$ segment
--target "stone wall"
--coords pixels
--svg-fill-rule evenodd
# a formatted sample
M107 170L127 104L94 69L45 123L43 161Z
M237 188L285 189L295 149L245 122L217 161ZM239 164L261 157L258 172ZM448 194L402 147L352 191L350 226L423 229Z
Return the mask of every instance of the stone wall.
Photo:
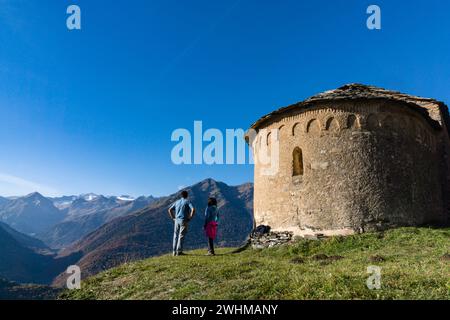
M274 232L270 231L270 227L266 226L259 226L251 233L250 238L250 243L253 249L259 249L270 248L272 247L290 243L293 239L293 233L288 231L280 232ZM257 230L262 228L266 230Z
M430 125L421 113L416 112L402 102L379 100L356 101L350 100L318 103L309 109L293 110L274 118L260 129L254 145L256 153L265 143L272 152L271 129L279 129L279 168L275 175L266 175L267 166L255 163L255 195L254 208L256 224L270 225L275 230L290 230L298 234L302 234L321 231L326 234L345 234L397 226L410 226L445 221L447 214L444 209L441 178L442 149L439 141L441 133ZM302 175L293 176L293 151L300 147L302 160Z
M440 175L444 201L447 212L447 218L446 225L450 225L450 139L449 132L450 117L448 108L444 103L435 101L430 102L428 98L424 101L418 104L426 109L430 117L441 125L442 129L440 133L437 135L438 145L440 156L441 173Z

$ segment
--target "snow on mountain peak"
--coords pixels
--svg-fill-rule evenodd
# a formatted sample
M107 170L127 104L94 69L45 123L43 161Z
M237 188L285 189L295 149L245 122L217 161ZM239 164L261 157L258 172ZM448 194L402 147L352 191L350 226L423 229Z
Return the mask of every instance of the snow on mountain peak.
M85 194L80 197L87 201L91 201L96 200L99 196L95 194L91 193L87 194Z
M136 200L136 199L130 196L126 195L124 195L117 197L118 200L125 201L132 201Z

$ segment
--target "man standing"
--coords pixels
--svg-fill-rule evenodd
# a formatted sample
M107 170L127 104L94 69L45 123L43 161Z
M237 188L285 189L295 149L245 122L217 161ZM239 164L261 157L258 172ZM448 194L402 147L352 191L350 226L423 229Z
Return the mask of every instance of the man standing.
M184 255L183 250L183 244L184 238L187 232L188 226L189 221L193 218L195 213L195 209L191 203L191 202L187 200L188 196L188 191L181 191L181 198L173 203L168 210L169 215L174 222L173 249L173 255L175 256Z

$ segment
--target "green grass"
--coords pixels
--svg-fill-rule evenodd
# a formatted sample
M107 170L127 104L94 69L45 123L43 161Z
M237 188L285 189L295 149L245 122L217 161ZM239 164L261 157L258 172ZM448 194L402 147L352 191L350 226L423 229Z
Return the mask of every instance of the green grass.
M443 256L450 252L450 229L402 228L388 231L383 234L372 233L345 237L335 237L319 241L309 240L301 240L293 244L269 249L259 250L248 249L239 253L231 253L232 249L220 249L215 257L203 256L205 250L190 251L187 256L175 257L167 255L127 264L115 268L83 281L81 290L66 291L61 295L61 299L446 299L450 299L450 261ZM381 290L369 290L365 284L368 277L367 268L370 264L381 267ZM317 255L340 256L334 259L319 260Z

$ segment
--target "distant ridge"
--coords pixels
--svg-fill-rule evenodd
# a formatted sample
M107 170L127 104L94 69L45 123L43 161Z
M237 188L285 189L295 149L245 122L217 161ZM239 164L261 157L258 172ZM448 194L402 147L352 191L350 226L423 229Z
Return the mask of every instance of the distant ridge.
M118 217L121 217L141 209L155 201L155 198L142 196L136 199L128 199L124 200L124 197L107 197L100 195L90 195L77 197L68 205L66 201L66 206L63 212L65 217L62 221L45 231L37 235L37 237L53 248L61 249L69 246L108 222Z
M127 261L137 260L171 251L173 224L167 215L167 210L171 203L179 198L179 191L167 197L163 197L136 213L123 217L115 219L96 230L74 245L61 253L62 256L79 252L83 257L76 263L83 269L83 276L87 276L118 265ZM186 189L190 194L189 198L197 209L197 215L190 224L190 230L186 238L186 248L197 248L207 246L203 230L203 216L208 196L213 196L217 198L221 215L219 226L218 242L223 246L238 246L245 240L253 227L252 215L253 205L253 185L249 183L239 186L228 186L227 184L210 179L206 179ZM57 279L55 283L61 285L61 279Z
M64 214L54 206L53 202L39 193L36 192L23 197L8 201L0 207L0 221L6 223L17 231L30 235L39 233L47 229L51 226L63 220Z
M77 196L73 195L50 198L45 197L36 192L22 197L0 198L0 221L20 232L38 238L54 249L64 248L72 244L110 220L133 212L146 206L155 200L153 196L146 197L142 196L136 199L129 196L106 196L89 193Z

